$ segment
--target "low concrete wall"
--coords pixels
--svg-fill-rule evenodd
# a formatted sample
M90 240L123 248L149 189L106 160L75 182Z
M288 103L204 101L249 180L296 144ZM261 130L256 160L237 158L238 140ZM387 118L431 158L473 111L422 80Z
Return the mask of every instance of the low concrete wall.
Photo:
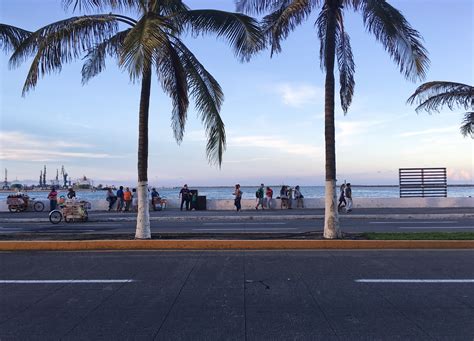
M457 207L470 207L474 208L474 198L470 197L463 198L354 198L354 208L413 208L436 207L444 208ZM234 200L213 200L207 200L207 210L234 210ZM310 209L320 208L324 208L324 198L304 198L304 207ZM92 210L108 210L108 202L104 200L91 200ZM256 203L255 199L245 199L241 202L243 210L255 210ZM168 208L179 208L181 202L177 199L168 199ZM281 204L280 199L273 199L271 206L274 209L279 209ZM0 202L0 211L9 211L6 202ZM45 205L45 211L49 210L49 201L45 200L41 200ZM293 207L296 207L296 201L293 201Z

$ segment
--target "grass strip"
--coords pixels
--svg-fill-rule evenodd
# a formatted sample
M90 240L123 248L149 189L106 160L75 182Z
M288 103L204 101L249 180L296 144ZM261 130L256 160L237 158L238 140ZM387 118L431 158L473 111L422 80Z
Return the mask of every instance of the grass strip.
M362 234L362 239L375 240L474 240L474 232L410 232L388 233L371 232L367 232Z

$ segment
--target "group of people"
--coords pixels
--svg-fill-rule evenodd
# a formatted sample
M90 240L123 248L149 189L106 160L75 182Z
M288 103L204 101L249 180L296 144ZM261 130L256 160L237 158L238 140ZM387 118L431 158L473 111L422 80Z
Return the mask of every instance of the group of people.
M353 204L352 199L352 192L351 185L352 184L348 183L346 184L342 184L340 188L339 202L338 207L338 211L342 213L345 209L345 212L351 212Z
M195 209L196 211L198 208L198 194L197 190L191 190L189 189L187 184L184 184L179 193L179 197L181 200L180 209L182 212L184 206L186 210L187 211Z
M48 194L47 199L49 200L50 204L50 211L52 211L56 209L58 204L64 204L66 198L64 196L60 196L58 200L58 195L59 195L55 187L53 186ZM69 186L66 196L69 199L74 199L76 198L76 194L73 188Z
M276 199L281 199L281 208L291 209L293 204L293 200L296 200L296 208L304 208L303 196L300 190L300 185L296 186L294 189L289 186L283 185L280 190L280 194ZM262 210L266 208L268 209L272 208L273 198L274 193L272 188L268 186L267 187L262 183L255 193L256 199L256 204L255 209L258 210L260 206ZM241 201L243 193L240 188L240 184L236 184L235 189L233 193L234 197L234 205L238 211L242 210L241 209Z
M106 199L109 204L108 211L112 211L115 203L116 203L116 212L122 212L120 211L126 212L138 209L138 198L136 189L134 188L130 191L129 187L120 186L116 193L113 192L112 188L107 189ZM156 189L157 188L152 188L150 195L151 195L151 205L154 211L163 209L163 201Z

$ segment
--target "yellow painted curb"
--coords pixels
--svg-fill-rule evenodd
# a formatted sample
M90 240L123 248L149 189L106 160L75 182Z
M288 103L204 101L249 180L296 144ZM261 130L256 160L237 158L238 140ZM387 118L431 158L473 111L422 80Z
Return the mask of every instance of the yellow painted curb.
M41 250L56 251L89 250L149 250L172 249L186 249L193 250L207 249L220 250L243 249L268 250L277 249L474 249L474 240L460 241L446 241L424 240L420 241L390 240L377 241L369 240L96 240L94 241L0 241L0 251L18 251Z

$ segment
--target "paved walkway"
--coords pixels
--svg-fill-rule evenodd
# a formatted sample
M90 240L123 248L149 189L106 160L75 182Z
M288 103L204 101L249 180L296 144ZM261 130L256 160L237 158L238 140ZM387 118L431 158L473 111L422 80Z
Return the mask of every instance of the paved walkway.
M150 220L168 220L172 221L181 220L238 220L279 220L312 219L324 217L324 209L302 209L282 210L278 209L272 210L250 210L238 212L234 211L217 210L213 211L182 211L175 209L163 210L165 211L150 212ZM414 218L427 219L474 218L474 207L466 207L464 208L358 208L349 213L344 213L339 216L343 219L347 217L365 219L373 218L378 219L403 219ZM48 212L44 212L24 212L18 213L0 212L0 222L10 222L14 221L21 222L48 221ZM91 221L130 221L136 219L136 212L125 212L89 211L89 217Z

